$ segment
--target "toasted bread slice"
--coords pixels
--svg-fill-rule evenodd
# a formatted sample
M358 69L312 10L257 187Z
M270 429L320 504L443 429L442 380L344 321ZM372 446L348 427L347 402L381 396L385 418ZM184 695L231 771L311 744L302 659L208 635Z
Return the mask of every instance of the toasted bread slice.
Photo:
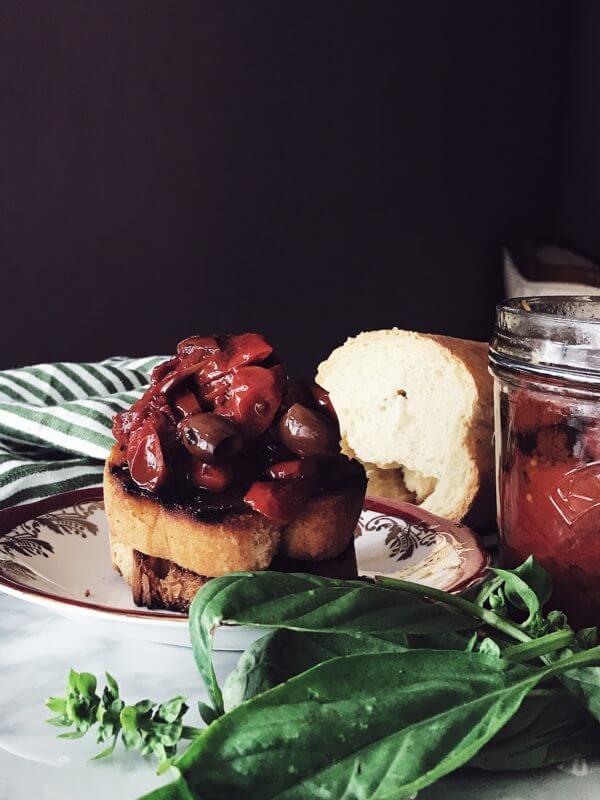
M301 561L322 561L334 558L344 551L353 535L362 509L365 492L365 486L355 484L340 490L327 492L310 498L303 510L282 530L279 551L284 556Z
M104 474L104 499L109 525L113 563L117 564L119 557L116 551L118 545L155 557L168 560L194 573L213 577L236 571L252 571L264 569L268 567L278 547L280 536L279 528L261 515L249 509L241 513L226 513L216 520L200 518L183 504L172 507L164 504L159 496L130 493L123 482L111 468L122 463L122 451L116 444L106 464Z
M197 592L210 578L199 575L183 568L171 561L148 556L134 550L132 554L133 564L132 579L131 583L134 602L139 606L144 606L148 608L160 608L187 613L192 602Z
M335 350L319 367L316 381L328 392L339 419L344 453L363 462L369 474L368 492L401 499L405 491L427 510L453 520L468 518L471 523L491 521L495 514L494 502L493 413L492 381L488 372L486 343L429 335L394 329L362 333Z
M133 599L137 605L153 609L165 609L187 613L196 594L211 578L198 575L167 560L144 555L135 550L131 551L118 546L117 557L124 556L126 561L119 561L121 568L129 574L128 580L132 587ZM310 562L293 560L279 554L274 559L271 566L278 571L291 572L304 572L343 579L354 579L358 576L353 539L343 552L332 559Z
M320 561L337 557L346 550L353 537L365 494L365 481L355 480L346 487L322 491L311 497L299 515L287 526L277 526L249 507L241 512L220 514L216 519L198 517L185 503L167 504L158 496L130 491L117 472L124 462L123 450L116 444L106 464L104 474L104 497L109 526L113 565L133 587L135 603L174 610L185 610L196 591L208 578L239 571L267 570L276 554L301 561Z

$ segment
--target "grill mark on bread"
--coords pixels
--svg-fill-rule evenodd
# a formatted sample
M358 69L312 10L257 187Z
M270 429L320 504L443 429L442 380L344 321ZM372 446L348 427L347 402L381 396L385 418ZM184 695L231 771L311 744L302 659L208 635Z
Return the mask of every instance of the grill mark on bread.
M218 507L210 503L210 498L200 495L180 496L163 492L149 492L139 487L131 478L126 466L118 464L110 466L110 472L118 481L124 493L133 497L138 497L148 499L172 513L193 520L203 520L209 522L220 522L233 514L240 515L249 514L252 512L243 501L242 496Z

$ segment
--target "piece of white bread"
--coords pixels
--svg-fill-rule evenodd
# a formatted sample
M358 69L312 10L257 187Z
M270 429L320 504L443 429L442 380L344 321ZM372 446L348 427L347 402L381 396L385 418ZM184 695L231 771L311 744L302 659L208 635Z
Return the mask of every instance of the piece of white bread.
M470 341L393 329L367 332L349 339L320 364L316 380L328 392L339 419L343 451L364 463L369 479L368 493L405 500L408 496L429 511L452 520L460 520L468 516L470 522L483 524L495 517L492 380L487 370L487 343Z

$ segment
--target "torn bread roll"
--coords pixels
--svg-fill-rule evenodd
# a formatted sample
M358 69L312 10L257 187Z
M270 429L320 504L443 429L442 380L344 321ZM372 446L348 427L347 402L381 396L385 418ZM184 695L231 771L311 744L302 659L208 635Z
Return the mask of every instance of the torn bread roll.
M495 518L492 380L488 372L486 343L392 329L362 333L335 350L319 367L316 381L328 392L339 419L342 451L363 463L369 480L368 493L401 500L410 499L431 512L455 521L468 517L471 523L486 524Z

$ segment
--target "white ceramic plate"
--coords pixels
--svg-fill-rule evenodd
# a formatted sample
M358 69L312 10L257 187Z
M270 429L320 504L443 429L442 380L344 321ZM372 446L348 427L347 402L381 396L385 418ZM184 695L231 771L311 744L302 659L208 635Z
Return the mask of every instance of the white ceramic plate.
M70 618L94 625L113 635L184 646L190 646L187 619L184 615L141 608L134 605L129 587L112 568L109 551L107 522L100 489L87 489L57 496L31 504L0 511L0 591L46 607ZM476 536L468 529L433 516L407 503L397 503L379 498L367 498L356 533L355 544L358 575L388 574L450 591L459 591L480 578L487 567L488 558ZM219 628L214 648L225 650L243 650L260 635L259 631L243 627Z

